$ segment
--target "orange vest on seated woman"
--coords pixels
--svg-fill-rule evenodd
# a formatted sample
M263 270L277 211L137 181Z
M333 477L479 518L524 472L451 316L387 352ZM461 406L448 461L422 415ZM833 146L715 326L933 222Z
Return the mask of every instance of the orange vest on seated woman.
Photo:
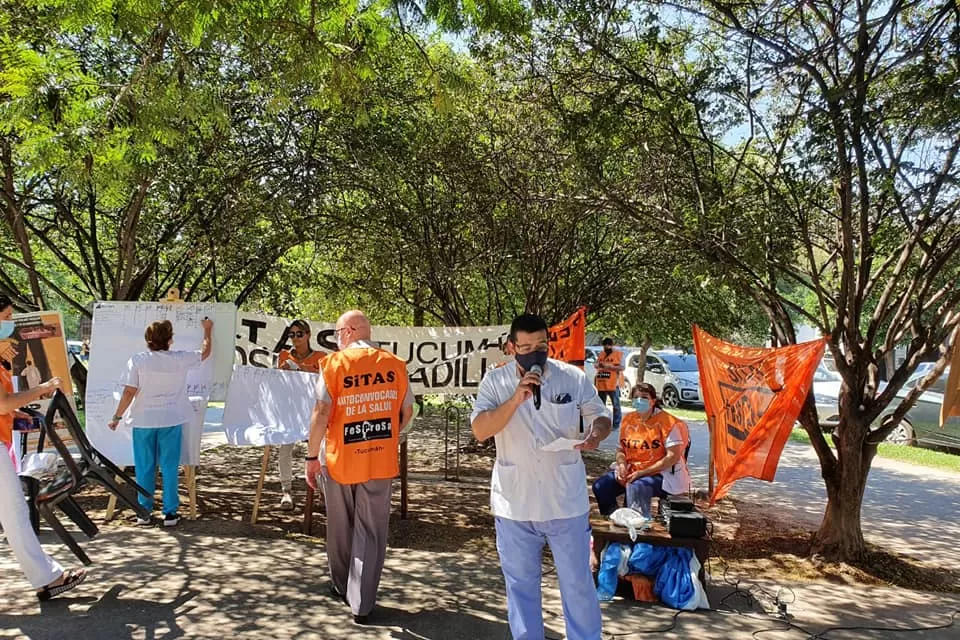
M404 359L381 349L361 347L345 349L330 355L324 361L322 373L332 404L326 438L326 464L331 477L339 484L355 484L377 479L389 479L399 475L400 410L407 394L409 385Z
M638 412L631 412L622 418L619 446L624 453L628 468L628 472L632 473L649 467L666 456L666 441L671 431L680 420L665 411L659 411L645 421Z

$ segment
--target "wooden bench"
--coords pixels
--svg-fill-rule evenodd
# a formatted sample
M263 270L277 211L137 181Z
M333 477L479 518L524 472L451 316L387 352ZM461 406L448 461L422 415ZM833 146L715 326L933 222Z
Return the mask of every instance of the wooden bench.
M643 542L653 545L691 548L698 559L701 566L698 576L702 584L706 589L706 575L705 568L709 554L710 540L709 534L702 538L686 538L672 537L666 529L662 522L655 520L651 528L638 533L636 540L631 540L627 529L612 523L609 519L595 515L591 515L590 522L594 542L593 549L599 567L602 557L602 553L605 546L608 542L616 542L630 544Z

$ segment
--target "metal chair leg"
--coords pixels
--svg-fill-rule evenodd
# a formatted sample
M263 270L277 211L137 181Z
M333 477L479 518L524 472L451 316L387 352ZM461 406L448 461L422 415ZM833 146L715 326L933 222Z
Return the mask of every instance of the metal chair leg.
M64 543L68 546L77 558L85 565L90 565L92 562L70 533L66 530L53 512L51 505L47 504L39 505L39 510L44 519L47 523Z
M93 539L100 531L96 525L71 496L60 501L57 505L85 534L89 539Z

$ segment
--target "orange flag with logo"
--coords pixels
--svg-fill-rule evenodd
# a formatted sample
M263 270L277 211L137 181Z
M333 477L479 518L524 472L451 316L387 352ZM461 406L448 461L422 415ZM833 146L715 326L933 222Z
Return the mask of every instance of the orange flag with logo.
M960 326L954 333L952 359L946 387L941 406L940 423L941 429L949 418L955 416L960 416L960 341Z
M551 327L549 331L549 357L558 360L581 367L584 365L585 349L586 307L580 307L564 321Z
M711 430L711 456L717 476L717 483L711 496L711 503L725 496L737 478L751 477L773 481L780 455L811 388L813 376L826 348L826 339L778 348L749 348L724 342L694 326L693 338L700 371L700 385Z

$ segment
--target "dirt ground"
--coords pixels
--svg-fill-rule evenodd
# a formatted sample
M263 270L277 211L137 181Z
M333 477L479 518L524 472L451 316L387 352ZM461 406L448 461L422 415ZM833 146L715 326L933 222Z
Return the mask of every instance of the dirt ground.
M400 482L395 480L389 546L424 551L469 552L496 560L493 519L488 508L488 483L494 455L492 447L479 447L470 436L467 412L459 413L459 471L457 475L456 415L450 415L445 455L445 416L437 409L429 409L412 430L409 439L409 507L407 519L400 519ZM714 526L710 570L714 579L732 583L758 576L787 581L826 581L907 587L912 589L960 593L960 570L921 564L882 548L872 547L867 562L860 566L833 563L810 557L810 541L813 531L773 515L766 505L741 503L728 499L709 509L701 496L699 502ZM198 475L198 521L190 526L193 531L227 536L236 535L265 538L286 536L321 542L325 533L325 518L321 496L314 510L312 537L303 535L303 503L307 489L302 477L295 479L296 509L290 513L279 510L280 490L275 461L271 459L257 525L249 524L263 452L261 448L224 446L203 452ZM98 488L85 492L81 500L91 516L102 518L108 499ZM591 452L584 455L589 478L596 478L610 465L612 454ZM110 526L134 526L132 513L123 510ZM304 454L305 449L296 452L295 461Z

